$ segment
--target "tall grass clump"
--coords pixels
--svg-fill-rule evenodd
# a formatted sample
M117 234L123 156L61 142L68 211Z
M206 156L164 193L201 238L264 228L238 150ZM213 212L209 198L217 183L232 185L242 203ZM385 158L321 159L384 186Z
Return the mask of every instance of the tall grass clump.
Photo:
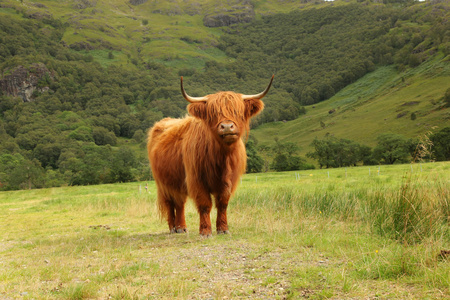
M291 184L267 185L263 188L259 185L249 185L237 194L233 204L238 206L243 211L251 211L256 215L264 216L269 214L271 218L298 218L302 216L321 216L346 221L362 222L368 225L371 230L379 235L393 239L406 244L415 244L427 239L450 241L449 225L450 219L450 192L444 178L430 178L425 176L407 173L398 183L389 178L378 180L346 182L341 179L329 182L322 182L310 188L295 183Z
M421 180L420 178L407 175L398 189L394 189L382 191L379 190L368 194L367 207L373 230L383 236L387 236L405 244L415 244L429 238L449 240L449 190L441 180Z

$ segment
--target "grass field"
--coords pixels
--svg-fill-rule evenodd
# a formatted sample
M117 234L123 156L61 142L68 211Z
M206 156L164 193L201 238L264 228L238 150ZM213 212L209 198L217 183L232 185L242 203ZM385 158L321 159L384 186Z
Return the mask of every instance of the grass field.
M450 162L408 165L364 167L279 173L249 174L244 176L240 187L230 205L228 214L231 235L215 235L207 240L198 235L198 216L191 202L187 210L188 234L169 234L167 225L159 219L156 211L154 182L148 182L148 193L144 182L108 185L44 189L0 193L0 298L49 299L238 299L242 298L267 299L302 298L319 299L442 299L450 297L450 258L440 254L442 250L450 250L449 216L450 212Z

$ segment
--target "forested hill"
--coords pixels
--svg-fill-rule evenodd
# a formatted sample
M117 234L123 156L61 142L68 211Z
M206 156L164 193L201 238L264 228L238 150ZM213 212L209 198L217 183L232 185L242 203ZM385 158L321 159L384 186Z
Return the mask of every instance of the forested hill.
M187 91L195 96L226 89L246 93L256 93L263 89L272 74L276 75L273 89L265 99L266 108L253 125L283 120L294 120L308 112L304 107L327 100L348 85L382 66L392 66L399 72L408 72L437 57L446 65L450 51L449 4L445 1L431 1L423 3L396 1L384 4L367 1L304 2L252 1L174 1L170 2L148 1L111 1L107 4L99 1L18 1L2 0L0 4L0 164L0 189L125 181L149 178L144 149L138 147L144 142L146 130L156 121L166 116L178 117L184 115L186 104L179 91L179 76L184 76ZM438 102L444 99L445 87L439 87L442 95ZM435 72L446 73L449 69L443 68Z

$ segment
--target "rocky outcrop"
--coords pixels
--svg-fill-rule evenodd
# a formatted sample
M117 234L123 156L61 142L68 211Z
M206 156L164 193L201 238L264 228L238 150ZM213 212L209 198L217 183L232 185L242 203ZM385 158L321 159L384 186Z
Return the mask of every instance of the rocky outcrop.
M50 89L46 83L54 78L53 74L48 70L44 64L40 63L36 63L27 68L19 66L12 71L10 75L7 75L0 79L0 90L7 95L22 98L24 102L29 102L33 100L33 95L35 91L41 92L45 92Z
M39 12L35 12L27 14L27 17L31 19L43 20L44 19L51 19L52 17L52 15L47 13Z
M130 4L135 5L139 5L147 2L149 0L130 0Z
M80 41L80 42L73 43L69 45L69 49L70 48L77 51L85 50L90 51L88 50L92 50L95 48L89 43L84 41Z
M208 27L218 27L229 26L234 24L251 22L255 18L255 13L253 7L249 1L245 1L240 5L235 5L230 8L224 8L220 10L210 14L206 15L203 20L204 25Z
M73 7L76 9L85 9L89 7L95 7L97 3L97 0L77 0Z

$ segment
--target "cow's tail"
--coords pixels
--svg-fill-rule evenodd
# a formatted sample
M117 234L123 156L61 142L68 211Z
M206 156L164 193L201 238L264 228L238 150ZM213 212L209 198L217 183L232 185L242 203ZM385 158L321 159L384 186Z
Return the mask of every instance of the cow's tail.
M158 214L160 219L168 221L170 208L170 204L169 203L164 196L160 188L158 188L157 202L156 202Z
M166 123L171 119L167 118L156 123L153 127L149 129L147 136L147 148L150 166L151 172L152 172L152 176L155 180L157 184L157 203L156 203L158 214L161 219L168 220L170 207L169 202L168 204L164 195L163 186L158 186L158 181L155 175L156 170L152 169L152 150L157 142L158 138L165 130L167 126Z

